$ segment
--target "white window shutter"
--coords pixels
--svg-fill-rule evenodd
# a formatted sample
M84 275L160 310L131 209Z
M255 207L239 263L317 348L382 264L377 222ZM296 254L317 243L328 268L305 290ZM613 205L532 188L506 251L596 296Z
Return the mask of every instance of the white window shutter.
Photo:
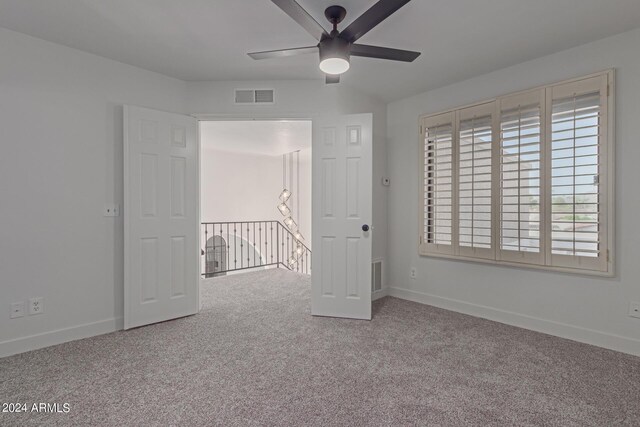
M455 169L454 136L454 113L446 113L441 115L422 120L422 138L423 182L421 194L422 204L420 253L453 254L455 246L454 221L454 183Z
M553 86L547 89L547 119L550 124L547 172L550 177L550 249L549 262L551 266L607 271L607 210L608 204L606 163L607 155L607 105L607 74L570 83Z
M542 174L544 138L543 120L544 90L537 90L504 97L499 100L500 120L500 147L499 156L500 160L499 183L499 240L498 259L504 261L534 264L544 264L544 234L542 216L543 212L544 180Z
M521 264L536 268L601 275L613 275L614 206L613 98L614 73L611 71L501 97L495 100L421 119L421 161L423 165L421 193L420 254L512 265Z
M494 129L494 119L495 103L492 102L463 109L458 112L456 145L458 154L457 159L458 170L457 201L457 214L459 255L477 258L494 259L493 204L493 157L495 136Z

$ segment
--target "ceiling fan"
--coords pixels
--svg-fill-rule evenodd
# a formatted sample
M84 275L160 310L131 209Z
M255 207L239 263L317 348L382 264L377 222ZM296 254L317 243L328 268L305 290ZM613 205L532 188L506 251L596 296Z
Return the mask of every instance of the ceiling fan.
M329 33L294 0L271 0L274 4L280 8L320 42L315 46L248 53L255 60L285 57L289 56L319 52L320 60L319 68L326 74L326 83L339 83L340 75L348 70L350 66L350 56L356 56L410 62L414 61L421 53L411 51L359 44L354 43L360 38L411 0L380 0L343 30L338 32L337 25L346 17L346 11L344 7L335 5L328 7L325 11L325 16L333 26L333 30Z

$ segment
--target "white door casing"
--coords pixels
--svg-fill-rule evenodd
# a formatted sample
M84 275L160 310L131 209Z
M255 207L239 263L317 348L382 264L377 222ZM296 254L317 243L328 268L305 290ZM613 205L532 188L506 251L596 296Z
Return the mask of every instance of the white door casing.
M373 230L372 223L372 114L355 114L316 119L313 123L312 166L313 207L312 228L313 240L312 315L371 320L371 242ZM365 225L369 227L369 231L362 230Z
M192 117L131 106L124 106L124 229L125 233L124 256L125 279L124 300L125 304L124 325L126 329L194 314L199 311L199 156L197 120Z

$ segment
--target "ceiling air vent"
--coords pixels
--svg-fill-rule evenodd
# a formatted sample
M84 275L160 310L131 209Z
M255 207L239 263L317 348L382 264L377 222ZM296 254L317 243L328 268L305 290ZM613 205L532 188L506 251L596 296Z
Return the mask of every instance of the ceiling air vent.
M268 103L270 104L274 102L274 91L272 90L266 90L260 89L262 90L255 90L255 102L258 103Z
M236 90L235 93L235 102L245 104L243 103L252 104L255 102L255 97L254 90Z
M235 104L274 104L274 90L270 89L235 89Z

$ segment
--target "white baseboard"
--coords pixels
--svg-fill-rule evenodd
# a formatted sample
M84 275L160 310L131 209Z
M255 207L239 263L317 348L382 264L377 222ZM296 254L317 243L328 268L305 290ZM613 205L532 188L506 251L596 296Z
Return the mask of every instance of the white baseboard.
M458 300L446 298L407 289L393 287L388 289L388 295L399 298L490 320L555 336L630 354L640 356L640 340L607 333L558 322L543 319Z
M391 296L440 308L474 316L527 329L634 355L640 356L640 340L620 336L558 322L547 320L458 300L441 297L407 289L391 287L371 294L373 301L387 296ZM123 329L123 318L113 318L82 325L0 342L0 358L67 342L112 332Z
M372 301L374 301L384 297L388 296L388 289L386 288L384 288L380 290L372 293Z
M38 334L0 342L0 358L67 342L99 335L123 329L123 318L113 318L81 325Z

